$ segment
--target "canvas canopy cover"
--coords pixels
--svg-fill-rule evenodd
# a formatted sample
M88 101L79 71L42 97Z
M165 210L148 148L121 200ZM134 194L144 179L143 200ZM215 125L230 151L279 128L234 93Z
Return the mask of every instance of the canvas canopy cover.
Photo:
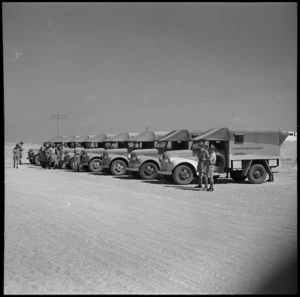
M93 141L91 139L96 135L83 135L81 136L74 141L75 142L89 142Z
M145 131L131 138L130 141L135 142L150 142L155 141L166 135L169 132L163 132Z
M108 139L105 139L104 142L123 142L129 140L129 133L120 133Z
M175 130L168 133L168 134L159 139L160 143L162 141L186 141L190 140L190 135L188 130Z
M276 128L268 128L252 129L230 130L227 128L218 128L214 129L211 129L199 136L192 139L195 141L203 140L214 141L226 141L233 140L235 135L245 135L245 142L261 143L270 144L274 144L281 145L287 137L287 133L284 132Z

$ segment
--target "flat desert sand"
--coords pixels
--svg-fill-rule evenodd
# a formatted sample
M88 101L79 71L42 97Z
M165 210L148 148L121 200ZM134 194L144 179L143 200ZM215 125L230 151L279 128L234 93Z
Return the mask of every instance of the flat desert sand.
M26 158L18 170L13 168L12 157L13 144L5 144L5 185L4 294L236 294L247 294L281 292L295 292L293 263L297 260L297 141L285 141L281 148L281 164L274 171L275 182L256 185L245 183L235 183L230 179L221 177L216 181L214 193L195 190L196 180L191 185L180 186L161 180L145 181L128 176L116 177L100 173L81 172L77 173L67 170L49 170L30 164ZM25 145L26 151L32 145Z

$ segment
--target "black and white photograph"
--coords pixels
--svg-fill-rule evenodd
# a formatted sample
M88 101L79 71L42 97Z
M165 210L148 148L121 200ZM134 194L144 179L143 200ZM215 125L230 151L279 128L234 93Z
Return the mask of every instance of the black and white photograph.
M4 139L3 295L112 295L162 295L297 294L297 205L297 2L2 2L2 20Z

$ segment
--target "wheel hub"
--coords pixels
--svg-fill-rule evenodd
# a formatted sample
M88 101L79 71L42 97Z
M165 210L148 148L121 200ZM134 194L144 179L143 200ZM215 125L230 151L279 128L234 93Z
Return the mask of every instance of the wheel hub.
M123 168L122 164L117 163L115 166L115 171L119 173L122 173L124 169L124 166Z
M255 170L253 174L254 177L256 178L260 178L261 177L261 173L260 170Z

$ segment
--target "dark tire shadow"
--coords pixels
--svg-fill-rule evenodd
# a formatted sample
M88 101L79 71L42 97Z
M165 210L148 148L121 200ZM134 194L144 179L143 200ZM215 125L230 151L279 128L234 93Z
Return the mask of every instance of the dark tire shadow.
M111 175L115 178L125 180L140 180L140 179L135 177L131 175L125 175L119 176L115 176Z

